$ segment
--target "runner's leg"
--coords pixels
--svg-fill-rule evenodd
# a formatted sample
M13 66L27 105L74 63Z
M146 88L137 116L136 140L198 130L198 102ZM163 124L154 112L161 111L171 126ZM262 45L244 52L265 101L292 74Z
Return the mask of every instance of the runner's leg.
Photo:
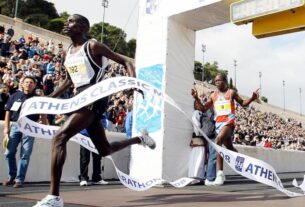
M87 128L89 134L91 139L99 153L104 157L131 145L141 143L141 139L137 137L120 141L109 143L106 136L105 131L103 127L100 123L100 120L94 120Z
M220 147L223 143L229 150L235 151L237 150L233 147L231 137L233 130L232 126L224 126L220 131L215 140L216 144L220 145ZM223 171L223 158L219 155L221 154L217 154L217 160L218 170Z
M60 180L61 180L62 170L66 157L66 145L69 139L77 133L92 123L95 120L96 114L86 109L82 109L77 111L70 115L64 124L56 133L55 137L52 141L52 148L51 171L51 181L50 194L53 195L59 196Z

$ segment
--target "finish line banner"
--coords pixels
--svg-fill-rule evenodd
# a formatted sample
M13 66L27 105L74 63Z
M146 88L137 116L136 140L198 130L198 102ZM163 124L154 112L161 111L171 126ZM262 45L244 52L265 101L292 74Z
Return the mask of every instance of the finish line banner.
M137 88L153 95L157 99L162 99L177 109L188 118L184 111L176 104L174 100L147 82L135 78L127 77L114 77L116 78L107 79L92 86L74 97L70 99L58 99L47 97L34 97L25 101L22 107L18 121L19 128L24 133L30 136L48 139L52 139L59 127L40 124L32 121L25 117L28 115L35 114L65 114L75 111L96 101L102 98L126 89L133 88ZM203 131L199 129L205 138L216 150L224 159L227 164L236 172L241 175L250 179L273 187L284 193L289 197L304 196L305 194L305 176L302 184L298 185L295 179L292 184L303 192L301 193L297 193L289 191L283 187L282 183L276 172L272 166L258 159L239 153L231 151L217 145L210 140ZM165 180L158 178L149 179L142 181L132 178L119 170L113 162L114 165L119 178L122 184L133 190L141 191L146 190ZM80 134L76 134L71 140L96 153L97 152L90 138ZM175 187L183 187L195 180L191 178L182 178L169 183Z

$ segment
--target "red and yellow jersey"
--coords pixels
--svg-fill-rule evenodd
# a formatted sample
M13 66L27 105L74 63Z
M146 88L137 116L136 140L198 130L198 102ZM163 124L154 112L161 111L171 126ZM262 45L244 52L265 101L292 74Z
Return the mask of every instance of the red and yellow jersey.
M228 125L230 124L234 125L235 123L235 106L233 98L232 99L233 90L229 89L224 93L217 91L216 90L212 96L212 97L214 108L216 115L215 117L216 125L219 123L227 123L224 125Z

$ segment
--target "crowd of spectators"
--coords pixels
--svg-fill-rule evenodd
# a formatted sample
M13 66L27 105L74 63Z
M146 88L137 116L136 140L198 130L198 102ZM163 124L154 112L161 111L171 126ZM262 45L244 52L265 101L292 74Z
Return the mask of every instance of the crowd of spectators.
M4 106L9 96L18 90L19 84L23 76L33 76L37 81L37 86L35 91L36 95L42 96L51 94L61 83L66 78L67 74L63 67L65 52L62 44L54 45L53 40L41 40L37 37L30 35L28 37L22 36L14 38L14 32L10 34L11 28L5 31L4 27L0 26L0 120L4 120ZM126 90L117 94L113 94L109 103L109 107L106 114L104 114L106 120L108 123L106 128L112 131L124 132L124 121L129 108L132 106L133 96L133 90ZM126 74L126 70L120 65L114 63L109 65L106 76L106 78L119 76L123 76ZM48 116L49 122L58 125L62 124L65 120L65 115L57 115L55 116ZM73 87L72 89L61 95L61 98L69 98L73 93Z
M24 76L33 76L37 81L37 86L35 92L38 96L48 95L54 91L66 77L66 73L62 66L64 59L64 52L62 43L55 46L52 40L45 41L31 35L27 37L23 36L18 37L14 37L14 32L5 31L4 27L0 27L0 112L1 110L0 120L4 120L4 106L9 96L13 94L17 89L18 91L19 84ZM68 92L62 96L66 98L70 96ZM11 27L9 31L14 31Z
M256 110L253 106L247 108L237 107L237 114L236 125L233 143L236 144L257 146L276 149L291 150L296 150L305 151L305 139L304 137L305 131L301 123L297 121L290 118L288 119L281 118L279 115L268 112L263 112Z
M66 73L63 66L65 52L62 44L54 45L53 40L41 40L37 37L29 36L27 38L21 36L14 39L13 33L0 29L0 120L4 120L4 106L9 96L18 90L19 84L23 76L28 75L35 76L37 83L36 94L40 96L44 95L48 95L54 91L66 77ZM290 119L285 120L276 114L271 113L261 112L252 107L245 108L237 107L237 113L236 126L233 143L238 144L267 147L275 149L294 150L300 150L305 151L305 146L304 129L300 123L294 120ZM133 100L133 90L125 90L111 96L107 112L103 115L107 123L107 131L125 132L125 119L128 111L132 110ZM119 64L113 63L109 65L106 78L121 76L126 75L126 70ZM65 120L65 116L61 115L49 116L49 122L58 125L62 124ZM73 87L71 90L62 95L61 98L69 98L73 92Z

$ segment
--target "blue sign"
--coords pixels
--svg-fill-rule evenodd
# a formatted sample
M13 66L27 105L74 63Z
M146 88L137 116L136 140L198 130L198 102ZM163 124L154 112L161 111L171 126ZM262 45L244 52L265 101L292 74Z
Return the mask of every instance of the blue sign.
M147 0L146 3L146 13L149 14L154 14L156 11L158 7L158 0Z
M235 169L240 172L242 172L242 170L245 158L243 157L237 156L235 164Z
M139 133L142 128L146 128L150 132L155 132L161 130L161 124L162 102L160 97L155 97L145 92L145 98L142 103L138 105L136 113L136 118L135 123L136 129ZM147 67L138 69L138 78L147 82L151 84L157 88L161 90L163 81L163 64L158 64Z

